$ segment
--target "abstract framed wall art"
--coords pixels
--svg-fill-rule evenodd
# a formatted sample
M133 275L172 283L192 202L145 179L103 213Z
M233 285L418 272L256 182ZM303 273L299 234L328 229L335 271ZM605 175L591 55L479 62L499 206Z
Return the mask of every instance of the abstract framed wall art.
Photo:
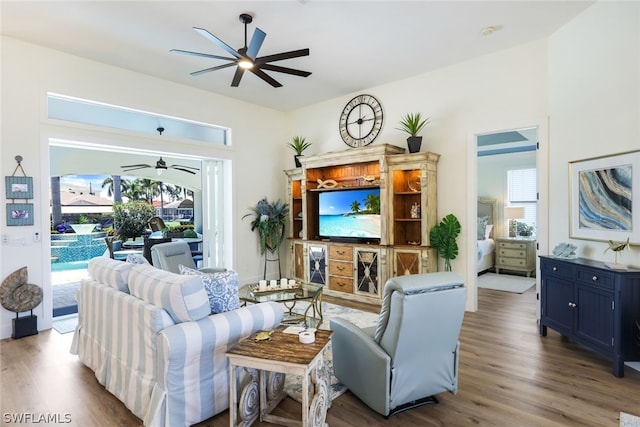
M33 181L32 177L22 176L5 176L6 192L6 199L33 199Z
M574 161L569 163L570 185L570 238L606 241L626 241L629 237L631 244L640 244L640 151L637 151L596 158Z
M6 204L6 208L7 226L23 226L34 225L33 210L33 204L27 203L22 203L18 204L14 203Z

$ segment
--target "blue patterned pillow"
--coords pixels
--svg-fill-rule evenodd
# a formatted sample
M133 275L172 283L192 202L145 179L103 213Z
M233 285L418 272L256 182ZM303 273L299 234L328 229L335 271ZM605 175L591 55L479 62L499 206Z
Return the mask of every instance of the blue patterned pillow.
M197 275L201 277L202 283L208 296L212 315L237 309L241 306L240 305L238 290L238 277L236 272L230 270L222 272L206 273L192 269L180 264L179 267L180 273L184 275Z
M486 232L485 234L487 223L488 225L489 218L488 216L484 216L482 217L478 217L477 220L477 240L485 240L486 236Z

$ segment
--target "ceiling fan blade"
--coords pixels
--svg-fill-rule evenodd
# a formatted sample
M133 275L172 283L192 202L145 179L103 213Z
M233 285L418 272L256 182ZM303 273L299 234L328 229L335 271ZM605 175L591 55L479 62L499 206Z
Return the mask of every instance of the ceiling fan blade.
M137 170L146 168L150 168L152 166L139 166L141 167L136 167L125 169L123 169L123 172L127 172Z
M183 50L179 49L171 49L170 52L184 54L194 56L204 57L207 58L225 60L234 61L237 59L235 58L221 56L203 53Z
M206 73L229 67L236 65L235 61L230 63L217 66L209 68L208 68L190 73L193 76L197 76Z
M262 64L259 68L271 71L285 73L303 77L307 77L313 73L305 71L274 65L272 64Z
M196 173L190 170L179 167L173 167L173 166L170 168L177 170L178 170L192 174L196 175L194 174Z
M252 72L257 76L265 81L274 87L280 87L283 85L262 71L261 69L254 67L254 68L249 70Z
M303 56L307 56L310 54L310 50L308 49L302 49L275 54L256 58L255 63L260 64L294 58Z
M152 167L151 165L147 164L135 164L133 165L123 165L119 167L124 168L137 168L148 167Z
M170 165L169 168L183 168L190 169L194 170L199 171L200 169L196 167L194 167L183 165Z
M246 52L246 55L253 60L255 60L265 38L266 34L265 32L258 28L256 28L253 34L250 42Z
M204 37L211 41L212 41L222 48L228 53L234 57L239 59L241 56L237 51L228 45L220 39L212 34L208 31L204 29L196 27L193 27L194 30Z
M234 75L231 85L233 87L238 87L242 77L245 69L238 66Z

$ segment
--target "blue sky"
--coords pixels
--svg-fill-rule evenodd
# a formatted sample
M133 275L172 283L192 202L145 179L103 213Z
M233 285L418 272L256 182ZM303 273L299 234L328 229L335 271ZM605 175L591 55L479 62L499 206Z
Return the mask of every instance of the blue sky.
M360 203L360 208L365 209L365 203L367 195L374 191L379 196L379 189L372 189L367 189L326 191L320 194L320 215L337 215L348 212L351 212L351 205L355 199Z

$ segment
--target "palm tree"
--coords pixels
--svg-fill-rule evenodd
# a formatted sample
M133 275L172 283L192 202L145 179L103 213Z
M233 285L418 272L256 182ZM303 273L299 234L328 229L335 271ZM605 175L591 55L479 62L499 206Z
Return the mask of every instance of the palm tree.
M373 193L369 193L366 198L365 203L365 205L367 209L370 213L380 213L380 198Z
M114 175L104 179L100 186L104 189L107 186L107 193L109 197L113 196L114 202L122 202L122 194L126 189L129 183L126 179L123 181L119 175Z
M351 210L356 213L360 211L360 203L357 201L353 201L351 205Z

